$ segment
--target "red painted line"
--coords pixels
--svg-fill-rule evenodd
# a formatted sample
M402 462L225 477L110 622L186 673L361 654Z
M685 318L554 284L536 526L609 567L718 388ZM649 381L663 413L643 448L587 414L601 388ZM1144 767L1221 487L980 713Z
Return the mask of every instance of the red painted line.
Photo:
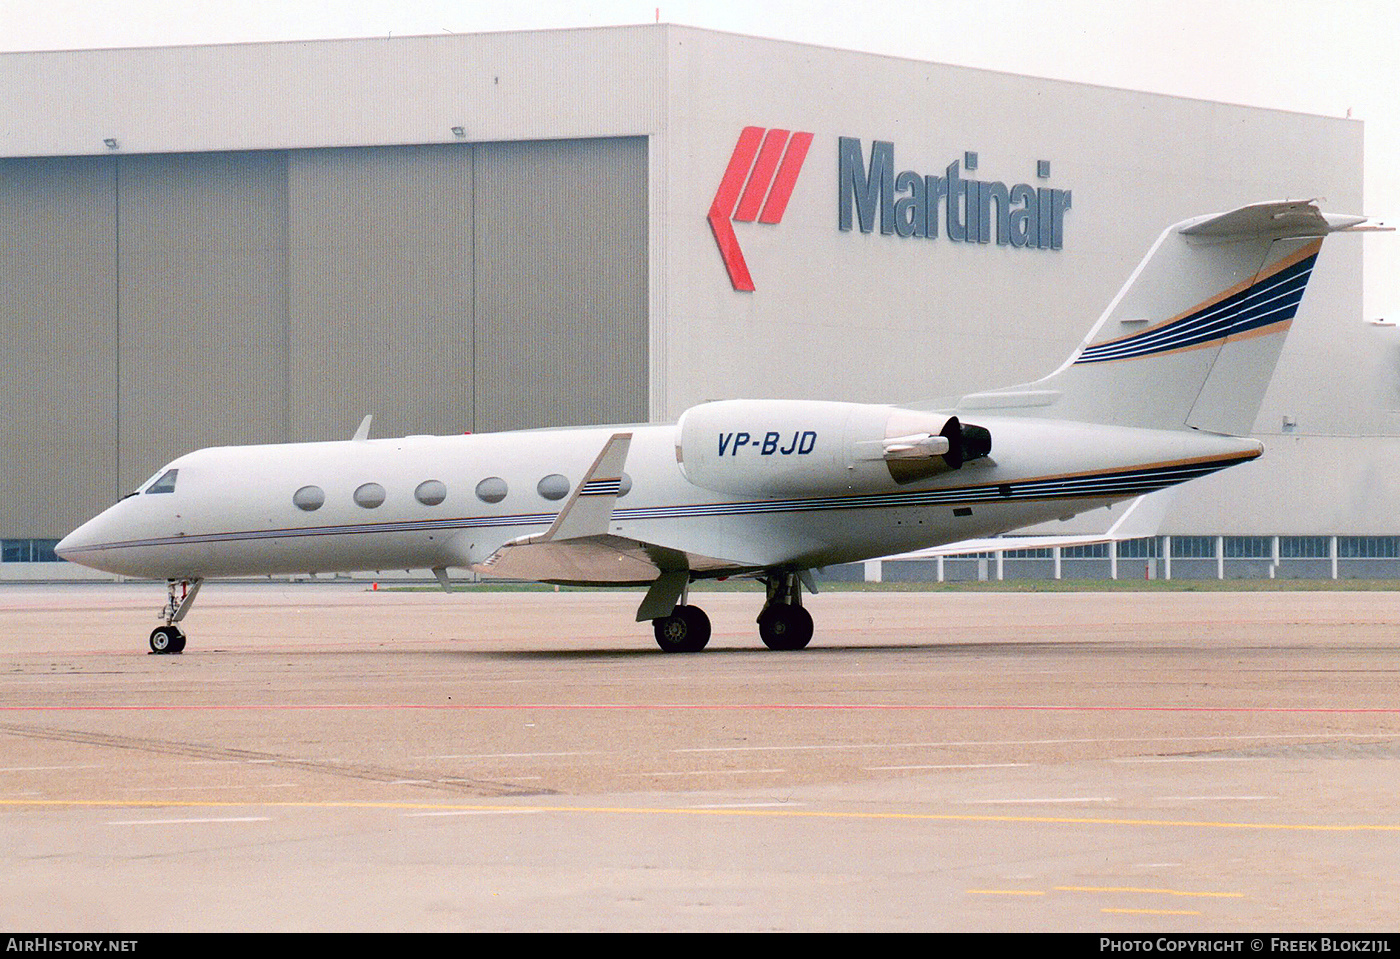
M763 128L751 126L742 130L714 198L707 218L710 224L734 290L750 292L755 289L747 266L729 221L737 203L741 186L747 177L763 133Z
M563 711L632 711L655 710L693 711L923 711L940 712L971 711L1129 712L1346 715L1355 714L1400 715L1400 708L1330 707L1229 707L1173 706L975 705L895 704L804 704L800 703L702 704L665 703L641 704L573 704L551 703L517 704L407 704L244 704L214 705L207 704L48 706L0 706L0 712L172 711L335 710L370 711L380 710Z
M764 139L743 194L733 215L734 220L740 222L753 222L758 215L764 199L767 194L780 158L787 143L790 131L776 128L768 131Z
M787 150L777 174L776 180L758 222L768 224L778 224L782 218L813 138L813 133L799 132L792 135Z

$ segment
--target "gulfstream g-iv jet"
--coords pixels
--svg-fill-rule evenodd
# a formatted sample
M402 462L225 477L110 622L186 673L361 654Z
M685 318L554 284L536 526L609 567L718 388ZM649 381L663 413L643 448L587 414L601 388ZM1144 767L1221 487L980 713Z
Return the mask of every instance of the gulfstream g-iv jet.
M1178 223L1164 231L1084 340L1059 369L1035 383L968 395L944 407L777 400L730 400L694 405L672 424L370 440L367 420L348 441L204 449L184 455L57 545L62 558L101 570L168 581L164 621L149 637L153 652L179 652L186 643L180 625L206 577L429 568L447 589L449 568L550 583L648 587L637 612L665 651L699 651L710 638L710 620L687 596L690 583L712 578L751 576L767 586L757 625L762 642L774 649L802 649L814 634L802 590L815 591L811 570L989 535L1090 510L1215 472L1260 456L1263 444L1247 437L1326 234L1363 229L1364 217L1325 214L1313 203L1280 200Z

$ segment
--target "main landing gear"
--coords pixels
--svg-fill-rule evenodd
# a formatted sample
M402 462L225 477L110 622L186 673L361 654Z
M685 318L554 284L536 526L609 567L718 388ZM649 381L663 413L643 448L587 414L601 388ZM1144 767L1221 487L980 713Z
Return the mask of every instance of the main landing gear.
M797 650L806 647L812 638L814 629L812 617L800 603L803 583L812 592L816 593L815 584L808 572L781 571L760 579L767 588L767 600L757 619L760 638L768 648L776 650ZM667 652L698 652L706 646L711 636L711 626L708 616L698 607L686 604L686 589L681 585L671 614L652 619L656 640L661 649Z
M182 653L186 644L186 637L182 629L177 625L185 616L199 591L203 579L196 578L192 580L167 580L167 601L159 613L166 623L152 631L149 638L150 653L160 655Z
M711 636L711 623L706 613L699 607L681 604L676 606L670 615L652 620L657 643L665 652L698 652L706 646Z
M757 619L761 639L768 648L776 650L798 650L806 647L812 638L814 627L812 617L801 604L801 587L802 579L798 573L780 572L763 580L767 588L767 600ZM808 578L809 588L814 584Z

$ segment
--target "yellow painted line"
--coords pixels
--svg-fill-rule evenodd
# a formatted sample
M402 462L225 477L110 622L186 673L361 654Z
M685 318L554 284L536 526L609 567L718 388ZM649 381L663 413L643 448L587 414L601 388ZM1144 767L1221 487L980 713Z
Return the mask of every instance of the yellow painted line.
M1202 914L1197 911L1173 910L1136 909L1116 908L1105 908L1100 911L1106 913L1129 914L1166 915L1189 916L1198 916Z
M1237 898L1243 898L1245 894L1234 892L1198 892L1157 888L1129 887L1100 887L1058 886L1053 888L1057 891L1113 893L1138 893L1190 897Z
M991 890L969 889L965 893L977 895L997 895L1030 896L1042 896L1046 894L1044 891L1032 890Z
M672 815L826 819L831 820L957 822L1113 826L1147 826L1183 828L1352 833L1365 832L1400 833L1400 824L1326 824L1172 820L1071 817L877 812L828 811L789 809L763 809L582 806L552 806L521 804L452 804L358 801L261 802L165 800L48 800L0 799L0 808L114 808L218 808L420 810L528 810L545 812L626 815Z

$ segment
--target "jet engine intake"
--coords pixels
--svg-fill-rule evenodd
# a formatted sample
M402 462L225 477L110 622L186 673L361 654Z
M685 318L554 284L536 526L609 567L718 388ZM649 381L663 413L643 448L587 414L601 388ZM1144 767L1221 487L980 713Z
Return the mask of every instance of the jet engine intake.
M677 459L683 474L693 484L718 492L743 495L779 495L803 492L822 494L876 491L928 479L990 453L990 434L983 428L960 422L956 416L881 405L810 401L772 400L753 401L735 400L701 404L686 411L677 423Z

